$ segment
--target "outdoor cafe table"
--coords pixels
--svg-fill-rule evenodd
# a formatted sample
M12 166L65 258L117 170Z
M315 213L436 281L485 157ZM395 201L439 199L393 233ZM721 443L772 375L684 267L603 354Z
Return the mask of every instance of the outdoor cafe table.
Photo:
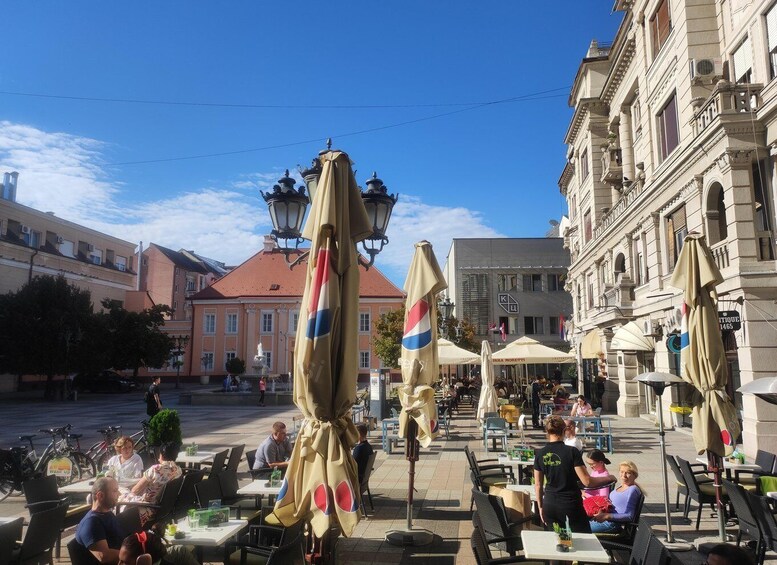
M723 467L725 471L727 480L731 480L732 470L751 471L762 471L761 466L754 464L746 464L730 462L730 461L724 458L723 461ZM703 457L697 457L696 461L707 466L708 460Z
M85 480L80 481L61 486L58 489L60 493L67 494L90 494L92 490L92 487L96 479L94 478L90 478ZM127 491L141 479L139 477L134 479L121 479L119 482L120 489Z
M270 503L280 492L281 486L269 486L269 481L262 479L256 480L238 489L237 494L247 496L254 496L257 500L257 506L259 506L260 497L264 495L268 495Z
M526 560L563 561L574 561L582 563L610 563L610 557L594 534L580 533L572 533L572 547L568 553L556 550L557 540L556 532L550 531L522 530L521 537Z
M217 452L207 451L198 451L196 455L187 455L185 451L180 451L176 458L176 463L185 466L190 466L194 468L199 468L202 463L213 459Z
M248 520L230 520L226 523L218 527L201 527L193 531L189 529L187 517L177 523L177 529L185 534L185 538L177 539L171 536L166 538L169 543L173 545L191 545L196 547L198 561L202 563L202 547L219 547L224 545L226 541L235 536L248 525Z
M519 484L522 484L523 474L524 467L532 466L534 463L533 457L531 460L525 460L523 461L509 457L506 453L498 453L498 463L502 465L508 465L516 468Z

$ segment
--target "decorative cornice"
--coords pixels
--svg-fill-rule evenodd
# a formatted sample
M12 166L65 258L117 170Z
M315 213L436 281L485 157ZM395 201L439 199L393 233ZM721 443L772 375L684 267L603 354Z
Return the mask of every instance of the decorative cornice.
M586 117L588 116L589 112L606 116L609 112L609 106L596 97L581 99L576 106L573 117L565 137L565 143L570 145L574 143Z
M575 166L573 162L567 162L558 181L558 185L562 194L566 195L568 186L574 175L575 171Z
M602 100L607 103L611 103L616 92L628 71L636 51L636 40L633 34L627 39L622 48L618 53L605 83L602 96Z

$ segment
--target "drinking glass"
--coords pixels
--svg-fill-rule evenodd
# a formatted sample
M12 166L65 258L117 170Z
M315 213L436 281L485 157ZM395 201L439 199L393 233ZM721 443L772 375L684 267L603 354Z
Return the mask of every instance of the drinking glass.
M198 530L200 521L200 516L195 510L190 510L187 517L189 530L191 531Z
M221 506L221 499L214 499L209 502L209 508L212 509L219 509Z

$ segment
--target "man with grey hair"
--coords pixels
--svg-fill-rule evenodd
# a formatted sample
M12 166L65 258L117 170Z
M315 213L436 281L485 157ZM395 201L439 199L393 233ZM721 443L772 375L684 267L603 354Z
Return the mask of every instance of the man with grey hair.
M255 454L254 471L271 471L277 468L284 472L288 464L288 459L292 452L292 446L287 436L287 432L285 423L278 421L273 424L272 429L272 433L258 448Z
M114 478L102 477L96 480L92 487L92 508L84 517L78 525L75 536L76 541L91 553L100 564L116 565L119 561L119 549L125 536L121 526L116 516L112 511L118 501L119 493L118 483Z

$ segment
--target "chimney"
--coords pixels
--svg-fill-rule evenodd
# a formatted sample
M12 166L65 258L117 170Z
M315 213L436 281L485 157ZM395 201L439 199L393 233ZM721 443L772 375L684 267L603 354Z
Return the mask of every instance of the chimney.
M17 185L19 173L15 171L13 172L5 172L4 175L2 188L0 191L0 198L2 198L14 202L16 201Z
M275 242L270 235L265 235L263 245L263 253L270 253L277 248L276 242Z

